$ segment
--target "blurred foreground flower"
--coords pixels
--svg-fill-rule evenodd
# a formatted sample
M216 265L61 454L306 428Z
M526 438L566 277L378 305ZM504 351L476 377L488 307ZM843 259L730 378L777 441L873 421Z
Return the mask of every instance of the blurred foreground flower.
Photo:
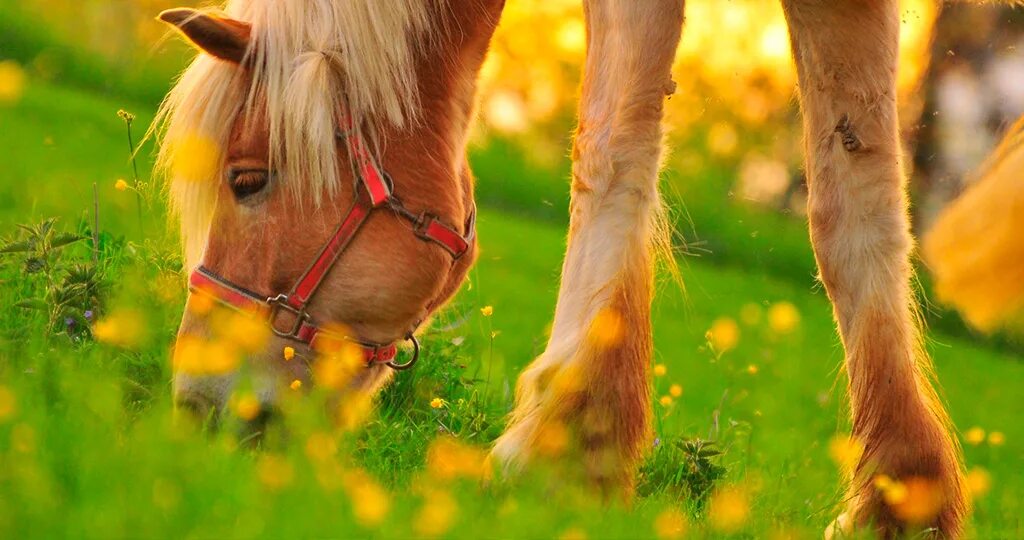
M234 400L233 407L236 415L241 419L246 421L250 421L256 418L262 408L259 401L253 394L246 394Z
M1005 436L1002 432L996 431L991 431L988 437L988 443L993 446L999 446L1005 443Z
M431 408L436 409L440 409L446 405L446 401L440 397L436 397L431 400L430 404Z
M205 182L216 178L221 159L221 151L215 140L199 134L190 134L173 141L169 141L172 159L172 173L176 179L192 182Z
M855 437L843 435L837 435L831 439L828 449L830 456L845 474L851 474L859 462L864 450L863 444Z
M684 515L677 509L671 508L660 513L655 519L653 526L655 534L660 540L675 540L683 537L687 529L687 521Z
M282 489L290 485L294 479L294 469L290 461L284 456L267 453L261 455L257 464L257 475L261 483L269 489L273 491Z
M6 422L13 417L16 412L16 400L14 394L7 388L1 385L0 386L0 423Z
M975 426L967 430L964 434L964 439L968 444L976 446L984 442L986 435L985 430L980 427Z
M667 367L663 364L656 364L653 369L653 372L655 376L659 377L663 376L667 374Z
M716 352L723 353L735 348L738 343L740 336L740 332L738 324L732 318L725 317L715 320L705 336Z
M190 335L182 335L176 341L172 357L172 367L174 372L192 375L204 375L211 376L224 375L234 372L240 363L241 357L236 348L223 341L213 341Z
M127 181L123 179L118 179L115 183L115 189L118 191L126 191L130 187Z
M774 304L769 308L768 315L769 326L775 333L782 334L786 334L795 330L798 326L800 322L800 314L796 307L791 303L783 301Z
M450 436L441 436L432 441L427 452L427 472L436 479L446 481L461 478L479 479L483 476L486 459L486 455L483 450L462 443Z
M991 331L1024 307L1024 240L1019 233L1024 227L1024 185L1020 180L1020 171L1024 169L1024 120L1020 120L1009 130L1008 134L976 176L978 180L942 212L923 242L923 253L935 278L935 289L940 300L952 304L973 325L984 331Z
M990 473L986 470L980 467L974 467L966 474L966 485L968 490L972 497L981 497L990 490L992 481Z
M621 315L614 308L604 308L597 313L592 321L586 338L600 348L605 349L613 348L620 343L625 331L625 324Z
M480 309L481 313L484 317L489 317L493 315L493 311L494 311L492 306L486 306Z
M911 477L903 481L892 480L883 492L884 499L897 517L913 525L925 525L931 522L940 512L945 501L945 497L941 484L932 480L920 477Z
M0 105L16 103L20 100L24 92L26 81L26 76L22 67L16 62L12 60L0 61Z
M374 527L382 523L390 510L391 498L387 491L364 471L357 470L346 474L345 479L345 487L351 501L354 515L357 521L364 527Z
M414 528L418 535L430 537L437 537L447 532L453 524L458 511L457 503L449 492L442 490L431 490L425 492L423 505L414 521Z
M123 348L132 349L139 347L145 338L146 328L145 318L142 313L132 310L120 310L112 313L103 319L95 323L92 328L93 337L98 341Z
M716 491L711 497L708 517L713 528L720 531L730 533L735 532L742 528L748 520L750 511L747 493L741 488L734 486L729 486Z

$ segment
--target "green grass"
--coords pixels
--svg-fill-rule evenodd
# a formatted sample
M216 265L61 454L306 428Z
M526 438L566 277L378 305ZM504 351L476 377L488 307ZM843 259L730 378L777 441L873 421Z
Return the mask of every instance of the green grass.
M288 433L271 441L263 454L237 449L230 429L209 437L171 418L167 353L184 297L179 285L161 300L156 279L173 268L174 241L165 224L162 202L155 196L140 232L132 195L113 190L114 179L129 176L124 128L114 112L127 105L142 114L152 107L115 95L100 96L36 82L17 106L1 109L0 236L17 224L57 215L68 230L89 219L94 181L100 188L101 230L122 238L106 277L109 305L141 304L152 333L139 353L42 336L39 317L10 306L35 286L11 259L0 259L0 385L14 395L15 411L0 420L0 537L406 537L415 533L422 508L439 508L450 492L458 505L448 537L552 537L577 529L594 538L652 536L654 517L673 505L687 510L696 537L719 537L691 502L664 492L639 499L632 508L600 505L580 486L542 469L517 483L483 489L474 481L445 482L424 473L425 450L442 428L482 448L501 430L516 375L541 348L553 308L564 241L562 172L547 173L522 165L512 152L489 147L474 152L484 205L480 218L482 254L467 286L436 326L453 325L454 330L430 332L425 362L386 391L366 428L337 438L340 450L327 466L304 455L306 437L327 427L315 396L286 402ZM725 451L719 461L727 470L724 483L741 485L751 493L751 518L735 538L763 538L782 526L805 538L819 537L840 497L840 476L827 451L828 440L845 429L842 351L832 328L830 306L809 272L778 266L761 256L784 244L795 253L809 253L804 235L772 237L765 228L725 256L682 259L685 293L669 282L661 283L655 304L656 362L666 365L668 374L653 381L655 396L663 396L674 382L685 389L672 408L655 407L657 434L664 445L685 436L714 437ZM930 343L954 421L961 431L974 425L1006 433L1006 445L966 447L966 463L992 472L992 491L978 501L971 528L977 538L1021 537L1023 430L1019 387L1024 368L1018 359L961 338L932 333ZM708 349L704 333L718 317L737 318L744 304L767 305L790 301L802 315L797 331L777 336L763 323L742 326L738 347L718 357ZM385 521L366 528L352 514L362 497L331 477L332 466L345 471L364 469L392 492ZM268 457L280 455L292 472L290 482L276 490L259 478L288 476ZM740 230L746 223L724 211L717 219L723 231ZM710 216L709 201L695 195L691 215ZM488 183L504 163L506 172L501 189ZM431 409L432 397L446 398L451 408ZM493 317L482 317L479 307L494 306Z

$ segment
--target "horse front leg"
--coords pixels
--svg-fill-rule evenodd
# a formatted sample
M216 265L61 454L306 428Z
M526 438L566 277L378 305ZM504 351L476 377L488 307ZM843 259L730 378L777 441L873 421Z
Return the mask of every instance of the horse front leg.
M835 523L843 528L873 526L884 538L930 528L947 538L960 535L965 510L959 449L949 430L951 425L929 378L930 362L922 346L915 299L910 287L912 238L910 234L905 181L901 172L896 100L899 17L899 0L783 0L799 74L809 182L808 212L811 238L822 281L831 299L845 351L851 403L853 437L864 450L853 472L845 514ZM904 497L886 497L887 486L898 481L905 487Z
M546 350L522 373L516 388L516 404L507 430L496 444L492 455L508 469L518 469L536 459L560 457L562 462L583 462L585 475L608 490L632 486L633 473L649 438L649 366L652 348L650 317L653 251L659 232L660 199L657 186L663 136L661 126L664 101L673 88L670 72L683 21L683 0L585 0L584 9L588 30L588 50L574 151L570 230L554 324Z

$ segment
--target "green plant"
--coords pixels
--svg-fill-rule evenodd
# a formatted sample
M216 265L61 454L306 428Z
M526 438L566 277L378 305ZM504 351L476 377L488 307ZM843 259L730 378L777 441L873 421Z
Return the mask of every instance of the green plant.
M677 497L690 499L698 510L704 506L718 481L726 475L726 469L718 463L722 454L715 442L696 438L681 438L665 444L656 438L656 447L642 466L639 474L638 493L646 497L663 491Z
M37 280L27 279L29 294L15 303L14 307L46 313L47 321L46 328L50 334L64 333L70 337L86 335L94 312L100 305L102 281L96 264L78 262L67 257L67 248L89 237L83 234L56 231L55 226L56 218L51 218L34 225L18 225L20 234L0 247L0 256L18 256L25 277L39 276Z

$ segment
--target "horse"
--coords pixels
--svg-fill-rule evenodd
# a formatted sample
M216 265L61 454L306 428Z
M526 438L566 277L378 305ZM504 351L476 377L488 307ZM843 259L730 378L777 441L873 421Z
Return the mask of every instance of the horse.
M338 393L374 393L420 354L415 332L458 290L478 252L474 229L473 176L465 154L478 77L505 0L410 0L384 3L373 0L229 0L221 11L174 9L160 15L202 52L183 74L161 108L160 166L168 173L172 203L178 215L192 293L179 330L179 341L215 332L200 307L212 301L253 315L274 330L269 340L248 352L248 364L261 376L260 405L269 409L287 381L310 381L317 366L282 360L281 350L311 359L329 343L347 350L350 371ZM826 534L866 529L891 538L918 527L946 537L960 537L967 512L961 453L933 384L912 290L911 239L897 125L896 84L900 13L897 0L782 0L797 68L805 137L810 237L824 287L832 303L848 374L853 436L863 448L838 517ZM658 181L663 149L663 105L674 90L671 68L684 21L684 0L584 0L587 52L572 157L570 226L554 320L546 348L519 377L508 427L490 455L509 475L546 459L544 441L563 432L579 450L586 476L606 493L630 493L634 474L650 438L651 300L654 263L666 243ZM174 374L173 398L181 408L202 414L223 410L233 387L232 375L181 369ZM925 521L911 522L886 501L875 481L882 476L928 486L939 503ZM412 359L399 360L396 342L412 343ZM615 340L598 336L612 327Z

